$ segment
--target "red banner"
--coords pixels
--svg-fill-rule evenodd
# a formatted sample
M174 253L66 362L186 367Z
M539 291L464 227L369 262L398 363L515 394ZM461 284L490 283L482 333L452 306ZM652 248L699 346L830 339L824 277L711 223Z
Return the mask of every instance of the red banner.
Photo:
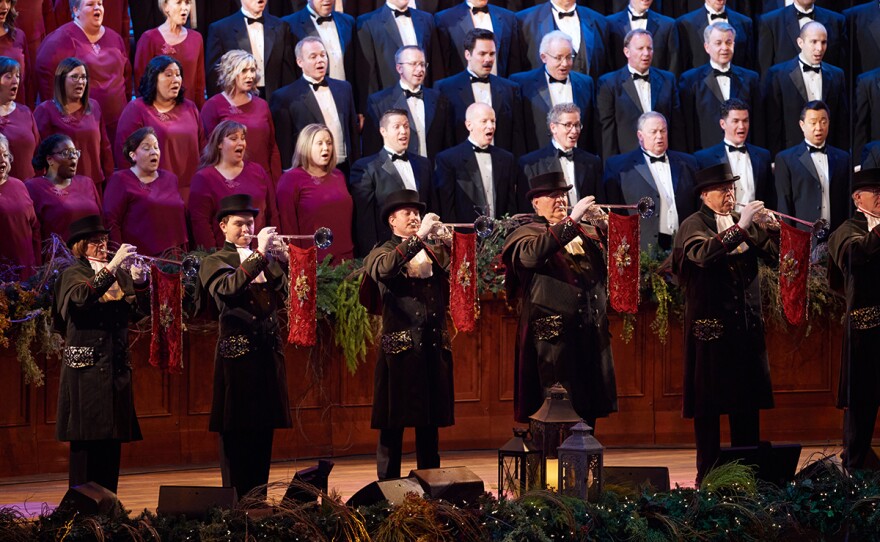
M475 330L478 311L476 261L476 233L464 233L454 232L453 237L452 257L450 267L450 310L454 326L458 331L471 332Z
M171 274L163 272L153 264L151 270L151 311L152 327L149 362L151 365L169 373L181 373L183 368L182 342L183 318L182 309L183 291L180 272Z
M806 317L811 240L811 234L780 221L780 250L779 283L780 299L786 319L791 325L800 325Z
M619 313L637 313L640 298L639 285L640 263L640 215L625 216L609 212L608 243L608 288L611 307Z
M314 244L305 250L289 243L290 287L288 305L289 327L288 343L302 346L313 346L316 342L316 321L317 271L316 248Z

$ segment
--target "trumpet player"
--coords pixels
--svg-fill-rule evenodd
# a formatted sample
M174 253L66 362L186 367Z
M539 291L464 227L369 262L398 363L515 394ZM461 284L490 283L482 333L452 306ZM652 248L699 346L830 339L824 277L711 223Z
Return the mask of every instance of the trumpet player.
M558 382L566 388L575 411L594 429L596 420L618 410L616 384L606 309L606 266L602 247L605 241L605 234L601 229L581 223L581 219L591 215L596 208L593 196L587 196L577 201L568 215L568 194L572 187L561 172L551 172L531 178L527 195L534 211L530 221L520 226L508 235L502 254L507 269L506 284L509 303L517 301L520 307L516 353L514 412L516 421L525 423L540 406L552 386Z
M439 227L439 217L432 212L421 218L426 209L415 190L402 190L389 194L381 210L381 216L391 229L391 239L375 247L365 258L365 288L382 302L383 333L375 371L371 427L380 431L377 449L377 471L379 479L400 477L403 432L405 427L414 427L418 469L440 467L438 428L454 424L453 370L450 339L446 327L446 315L449 298L449 253L442 244L433 248L425 244L427 237Z
M256 235L257 247L251 250L255 218L260 211L253 206L251 195L235 194L221 199L216 219L226 241L220 250L204 258L198 275L203 289L214 301L219 311L219 335L215 358L213 397L208 430L220 434L220 463L223 486L234 487L240 497L259 487L261 496L265 496L265 485L268 481L274 429L291 427L282 338L276 313L285 306L289 286L285 269L271 251L275 242L275 227L265 227ZM277 258L285 258L282 250Z
M138 320L148 314L150 305L147 272L136 262L128 270L122 269L122 263L135 254L136 247L123 243L111 260L107 260L108 229L104 228L100 215L90 215L70 223L67 244L77 261L62 272L55 284L54 313L56 330L65 337L61 368L57 412L56 435L59 441L70 443L69 480L70 487L90 482L97 483L113 492L117 491L122 443L143 439L134 407L131 364L128 343L128 325L130 320Z
M697 485L714 465L720 454L720 415L729 415L731 446L757 446L759 442L759 410L773 408L773 402L761 307L761 297L758 269L759 258L774 265L778 258L778 236L772 233L772 222L767 229L756 227L757 216L764 214L764 204L758 200L748 203L739 214L735 212L735 183L740 178L732 174L729 164L725 162L697 172L694 191L702 201L700 209L683 221L675 237L672 255L673 271L685 293L683 417L693 419L696 444Z

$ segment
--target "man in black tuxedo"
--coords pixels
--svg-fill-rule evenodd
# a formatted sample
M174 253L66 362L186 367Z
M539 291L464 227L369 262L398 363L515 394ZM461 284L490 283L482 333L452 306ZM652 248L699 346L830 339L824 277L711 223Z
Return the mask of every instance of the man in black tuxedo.
M871 1L842 11L847 23L847 29L852 41L852 70L854 74L860 74L880 67L880 3Z
M672 239L680 223L697 209L697 200L692 190L697 163L693 157L687 154L668 150L668 130L665 118L659 112L649 112L639 116L637 136L640 146L631 152L607 158L604 175L604 192L608 204L635 204L644 196L651 196L656 206L654 217L641 221L640 244L641 250L649 250L649 245L668 251L672 245Z
M467 68L469 62L462 53L466 48L469 33L476 29L482 29L492 32L497 54L491 73L503 77L519 71L520 54L519 49L519 39L515 14L511 11L494 5L489 5L488 0L468 0L448 9L441 11L435 15L435 21L439 47L444 61L445 73L454 74Z
M356 36L356 90L359 111L365 111L367 99L370 95L398 84L396 52L405 46L416 46L425 52L425 58L433 60L432 54L439 54L435 46L436 37L433 17L430 13L409 8L407 0L389 0L386 4L373 11L358 17ZM434 79L433 75L440 79L444 68L435 61L433 67L434 75L426 61L425 83L430 85Z
M655 0L630 0L625 9L606 17L610 42L608 48L608 66L619 66L627 62L623 52L625 36L633 29L642 29L651 32L656 47L653 58L653 66L677 74L681 73L680 54L680 41L679 32L676 28L675 20L660 14L650 9Z
M290 167L299 131L309 124L318 123L326 125L333 135L338 161L337 167L347 175L350 168L350 164L359 158L358 122L351 85L347 82L327 77L328 59L323 43L317 36L307 36L296 44L295 53L298 65L303 73L302 77L275 92L269 102L275 128L275 132L283 167Z
M290 30L287 24L277 17L264 13L267 0L241 0L242 7L240 11L210 25L205 50L208 95L213 95L220 91L217 85L217 76L215 68L221 57L227 50L240 49L251 53L256 60L258 76L264 86L259 94L268 101L273 92L293 81L295 65Z
M608 35L607 24L604 18L598 13L582 5L576 5L576 0L550 0L521 11L516 14L519 28L519 50L521 55L520 66L522 70L532 70L544 63L541 45L545 36L556 29L570 36L572 43L573 61L572 70L595 78L606 72Z
M517 184L517 193L518 208L520 212L527 212L531 207L526 194L530 188L525 180L544 174L554 172L563 172L567 185L573 185L569 192L569 200L572 204L589 195L594 195L599 202L604 201L604 190L602 182L602 161L598 156L579 148L578 143L583 127L579 108L574 103L561 103L553 106L548 115L548 124L552 139L549 145L520 158L519 166L524 176Z
M819 23L811 22L803 26L798 42L801 52L797 57L774 66L766 75L763 87L763 103L766 129L764 142L772 154L801 142L803 134L796 120L807 102L820 100L828 104L830 116L836 122L829 136L829 142L840 148L849 148L847 126L849 117L848 98L844 75L841 69L823 61L827 46L825 28Z
M847 54L848 45L844 15L814 5L816 0L794 0L793 4L764 14L759 20L757 46L758 66L757 71L764 75L772 66L786 61L801 52L798 40L802 27L810 21L820 22L825 28L827 33L828 53L826 61L836 66L847 66L849 58Z
M624 41L624 54L627 59L627 65L600 78L597 93L597 112L601 129L602 154L604 158L628 152L638 147L637 128L638 120L643 113L654 111L661 113L668 121L672 138L669 146L678 149L685 147L678 91L674 73L651 67L653 55L653 40L649 31L636 29L629 32Z
M416 46L404 46L394 55L400 82L392 86L369 96L365 112L366 117L363 132L363 154L372 154L378 151L384 141L380 134L380 119L388 109L398 109L407 111L409 115L409 124L412 134L409 143L410 152L433 160L437 153L453 144L451 122L447 97L439 92L424 85L427 65L424 52Z
M749 104L760 102L758 73L742 67L733 65L732 60L735 56L735 42L736 30L728 23L715 23L706 27L704 47L709 56L709 62L699 67L686 71L682 76L679 83L679 93L688 151L693 152L715 144L720 134L718 123L718 116L723 102L732 98L740 99Z
M800 116L800 126L804 139L797 144L779 153L775 160L775 183L779 211L812 222L820 218L828 220L832 231L849 217L849 188L850 154L827 143L830 122L832 122L827 105L821 101L810 101L804 106Z
M390 230L379 214L387 197L392 193L405 188L419 192L419 201L425 203L432 212L436 210L431 182L431 165L427 159L408 151L410 136L408 110L390 109L383 114L379 123L384 145L377 153L363 158L353 164L348 188L354 202L354 240L356 257L363 257L378 243L390 239Z
M861 170L880 168L880 141L873 141L865 145L860 156L861 156Z
M854 117L853 156L863 156L864 149L870 142L880 139L880 67L862 74L856 79L855 88L856 111Z
M433 181L436 202L441 218L447 222L470 223L482 214L498 219L506 214L516 214L516 186L518 171L513 154L491 144L496 132L495 113L492 107L482 103L475 103L467 108L466 125L469 135L463 142L438 154L436 160Z
M435 89L449 101L449 112L455 141L461 141L468 137L468 131L465 125L466 112L471 104L478 102L486 103L494 109L497 125L493 145L518 155L524 143L521 128L522 105L519 86L506 79L492 74L493 68L496 64L496 44L491 31L479 28L468 32L463 45L465 49L466 70L435 83Z
M335 0L309 0L307 5L302 9L282 18L289 26L295 42L297 42L308 36L319 37L323 43L328 57L328 74L334 79L352 81L355 75L354 63L355 59L354 44L355 20L352 16L334 11Z
M582 123L588 127L593 125L595 101L594 81L588 76L571 70L573 50L570 37L560 31L553 31L543 37L541 44L543 67L513 75L510 80L519 85L522 98L522 131L524 143L524 152L531 152L550 144L551 137L546 127L547 115L552 107L559 103L575 103L581 110ZM597 138L591 136L584 130L578 145L585 149L595 150Z
M734 30L733 34L735 41L734 55L731 61L736 65L749 69L755 68L753 23L750 18L727 7L727 0L707 0L704 5L678 18L676 22L681 49L682 72L705 64L710 59L704 46L706 41L705 36L706 29L710 24L723 23L729 24Z
M763 201L766 207L773 209L776 205L775 189L771 166L772 161L769 151L747 142L750 129L750 109L748 103L735 97L721 104L720 125L723 135L722 142L694 153L694 158L698 161L699 170L725 162L730 164L733 175L740 177L736 185L736 202L743 203L758 200Z

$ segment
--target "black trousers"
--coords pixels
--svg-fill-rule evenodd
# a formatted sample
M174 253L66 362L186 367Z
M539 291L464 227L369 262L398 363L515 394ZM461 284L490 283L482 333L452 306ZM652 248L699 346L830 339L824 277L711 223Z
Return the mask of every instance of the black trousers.
M271 429L245 431L225 432L220 434L220 464L223 487L235 487L239 500L257 487L262 487L257 495L266 496L266 484L268 483L274 430Z
M69 480L69 488L89 482L94 482L115 493L117 492L118 486L121 452L121 441L109 439L105 440L70 441Z
M694 426L697 454L696 460L697 472L696 482L698 487L706 473L714 467L720 455L721 440L720 421L720 415L694 417ZM760 425L759 410L746 412L732 413L728 415L730 427L731 447L758 446L760 438Z
M404 429L400 428L379 429L379 440L377 448L377 469L378 479L382 480L392 478L397 478L401 476L401 467L402 445ZM415 427L417 465L418 469L438 468L440 464L439 449L439 432L437 427L433 426Z
M871 446L878 409L878 405L858 405L848 407L844 412L844 466L848 469L860 469L865 468L867 459L872 453Z

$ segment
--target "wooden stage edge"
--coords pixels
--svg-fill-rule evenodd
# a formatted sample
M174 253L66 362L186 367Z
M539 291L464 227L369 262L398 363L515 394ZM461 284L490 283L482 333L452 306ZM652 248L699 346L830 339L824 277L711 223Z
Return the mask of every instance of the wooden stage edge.
M145 509L155 512L158 501L159 486L166 485L220 486L221 482L219 468L214 464L182 469L178 467L125 469L120 479L118 496L123 505L135 516ZM31 518L50 511L59 503L67 489L66 475L52 474L0 479L0 507L13 507ZM609 466L665 466L669 468L672 486L693 487L695 474L695 453L694 449L646 448L608 448L605 453L605 464ZM375 480L375 458L372 454L332 458L335 464L329 480L330 490L346 500L362 487ZM497 449L441 452L442 467L466 466L483 480L487 491L497 493ZM280 500L290 480L296 471L316 465L317 459L274 462L271 469L269 497ZM838 442L824 445L804 446L800 458L800 468L825 455L837 454L842 450ZM401 468L404 475L415 468L415 454L406 454Z

